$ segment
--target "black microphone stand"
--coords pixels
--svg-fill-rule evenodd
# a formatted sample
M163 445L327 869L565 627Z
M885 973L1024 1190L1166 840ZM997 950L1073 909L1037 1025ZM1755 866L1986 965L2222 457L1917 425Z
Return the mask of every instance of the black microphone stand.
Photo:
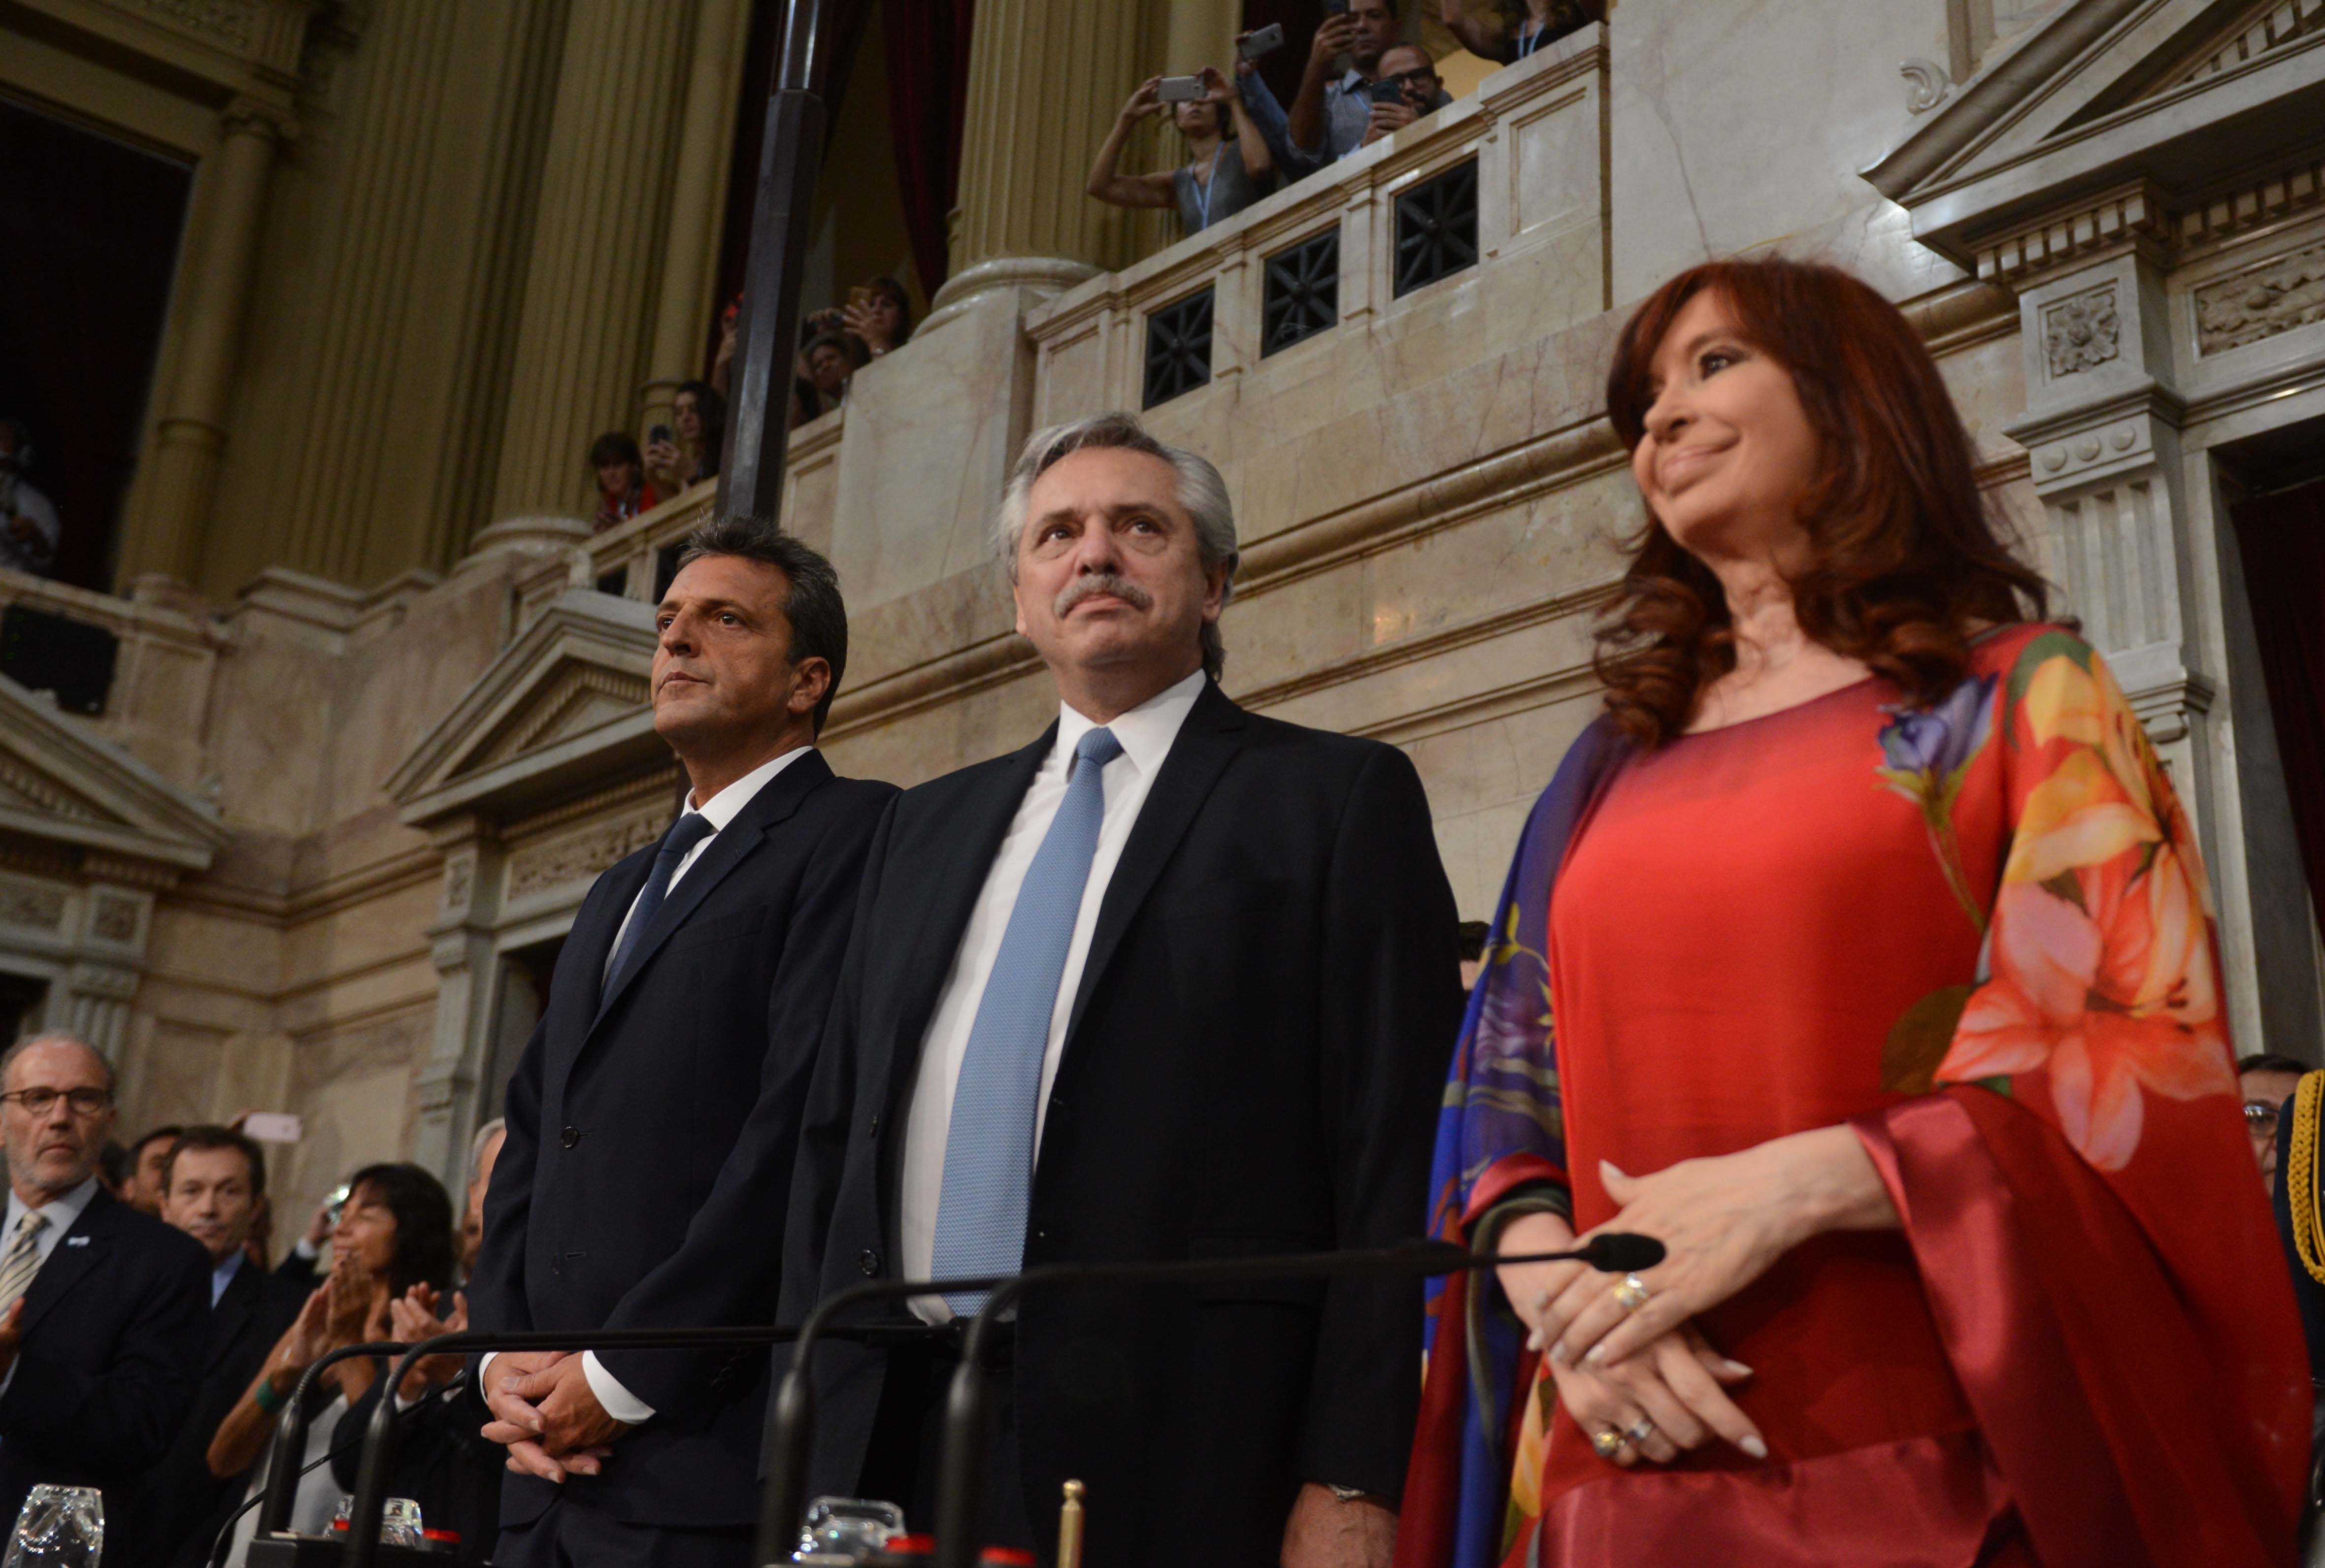
M948 1396L933 1568L972 1568L977 1559L977 1528L986 1480L984 1435L987 1421L985 1356L996 1323L1030 1287L1072 1283L1153 1284L1214 1282L1242 1278L1290 1278L1376 1274L1428 1277L1537 1262L1610 1260L1610 1241L1634 1244L1615 1254L1623 1269L1650 1267L1661 1259L1663 1249L1651 1239L1609 1235L1575 1251L1477 1255L1448 1241L1417 1241L1376 1250L1283 1255L1264 1258L1109 1263L1061 1263L1027 1269L996 1286L971 1323Z

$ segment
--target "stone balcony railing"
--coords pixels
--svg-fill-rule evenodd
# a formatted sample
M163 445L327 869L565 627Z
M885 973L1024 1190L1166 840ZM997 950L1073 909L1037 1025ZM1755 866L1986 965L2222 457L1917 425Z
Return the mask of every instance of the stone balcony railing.
M945 320L857 376L847 406L792 434L783 523L833 557L845 582L855 630L850 671L829 733L844 738L1008 680L1030 663L1030 650L1012 635L1005 587L992 568L987 522L1009 460L1030 429L1111 408L1139 409L1162 438L1203 451L1219 464L1234 493L1244 541L1244 598L1366 546L1559 475L1598 471L1616 452L1594 401L1608 296L1606 30L1594 25L1485 80L1477 93L1143 262L1048 299L1008 301ZM569 587L591 587L652 603L683 533L709 512L713 487L706 484L585 543L523 580L521 619L529 621ZM1238 657L1272 690L1312 681L1316 672ZM1389 641L1426 617L1409 617L1380 632ZM1560 367L1587 367L1571 386Z

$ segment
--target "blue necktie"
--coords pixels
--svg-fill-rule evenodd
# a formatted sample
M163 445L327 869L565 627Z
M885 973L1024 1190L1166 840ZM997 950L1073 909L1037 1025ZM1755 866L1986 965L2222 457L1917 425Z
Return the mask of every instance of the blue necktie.
M1119 741L1101 727L1081 737L1062 802L1025 875L976 1015L957 1083L949 1118L933 1248L932 1277L942 1279L1014 1273L1022 1263L1033 1170L1037 1103L1050 1028L1073 931L1081 907L1104 815L1103 768L1123 752ZM987 1292L962 1292L944 1297L955 1314L968 1316L983 1305Z
M657 853L647 881L634 907L607 973L601 996L613 996L625 977L646 930L664 901L679 865L696 844L717 831L706 816L695 810L684 813L666 835Z

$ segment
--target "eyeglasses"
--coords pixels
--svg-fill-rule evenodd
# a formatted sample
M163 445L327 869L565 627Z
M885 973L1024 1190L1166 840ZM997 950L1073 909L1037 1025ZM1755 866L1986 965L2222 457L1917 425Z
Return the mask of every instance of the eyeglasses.
M60 1096L66 1100L74 1114L83 1117L94 1116L111 1102L111 1091L91 1087L84 1087L63 1091L44 1087L35 1087L0 1094L0 1102L15 1102L30 1116L40 1117L49 1114Z
M2274 1136L2279 1124L2279 1106L2265 1102L2247 1100L2242 1107L2248 1132L2257 1136Z
M1440 79L1431 68L1422 67L1399 73L1392 73L1381 76L1377 80L1392 82L1432 93L1439 89Z

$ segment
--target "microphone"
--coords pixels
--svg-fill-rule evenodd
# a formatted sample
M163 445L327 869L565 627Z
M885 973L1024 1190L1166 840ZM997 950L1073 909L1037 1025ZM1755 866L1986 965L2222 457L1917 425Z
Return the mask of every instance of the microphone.
M1570 1259L1583 1261L1598 1272L1621 1274L1643 1271L1661 1264L1666 1257L1666 1248L1659 1240L1640 1234L1614 1232L1598 1235L1580 1249L1570 1253L1548 1255L1537 1260L1544 1261Z

